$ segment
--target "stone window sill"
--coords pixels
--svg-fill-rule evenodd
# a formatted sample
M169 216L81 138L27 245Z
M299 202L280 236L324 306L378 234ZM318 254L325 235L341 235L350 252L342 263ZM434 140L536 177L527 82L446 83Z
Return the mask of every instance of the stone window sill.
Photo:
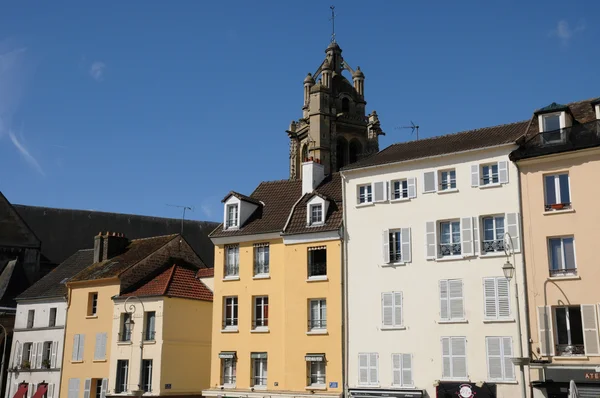
M515 319L485 319L484 318L483 323L511 323L515 322Z
M325 329L319 330L321 329L314 329L316 330L311 330L306 332L307 335L328 335L328 331Z
M328 281L328 277L326 276L312 276L314 277L310 277L305 281L310 282L315 282Z
M223 280L224 282L229 281L239 281L240 279L240 277L238 276L226 276L228 277L224 277Z
M468 322L469 321L465 319L463 320L438 320L437 323L440 324L467 324Z
M581 276L575 275L566 275L564 276L560 276L548 277L549 282L550 281L573 280L581 280Z
M569 213L574 213L575 211L575 209L571 208L569 209L559 210L545 211L542 213L544 216Z

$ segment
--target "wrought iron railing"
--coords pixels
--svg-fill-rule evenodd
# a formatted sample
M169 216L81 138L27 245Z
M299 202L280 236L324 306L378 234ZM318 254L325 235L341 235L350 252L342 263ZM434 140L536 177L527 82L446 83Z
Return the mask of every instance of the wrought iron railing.
M122 342L126 342L131 341L132 330L127 330L120 333L119 334L119 341Z
M310 319L308 322L308 328L311 329L326 329L327 325L326 319Z
M267 384L267 379L266 377L258 376L253 376L251 382L252 380L253 386L266 386Z
M237 317L235 318L225 318L222 323L223 329L228 328L237 327L238 325L238 319Z
M392 248L390 251L389 255L390 257L390 262L400 262L402 259L401 252L396 250Z
M235 264L226 264L225 269L225 276L238 276L239 274L239 264L237 263L233 263Z
M460 255L461 253L461 244L459 243L443 243L439 245L440 256Z
M253 321L252 324L252 328L254 329L260 327L268 327L268 318L261 318L263 319L258 319Z
M148 341L152 341L155 340L155 335L157 333L153 330L149 331L146 331L144 334L144 340Z
M327 272L327 267L326 262L313 262L309 264L309 276L326 276Z
M441 190L455 189L456 187L456 179L451 179L446 182L441 182L439 185Z
M222 378L222 384L225 385L235 385L236 383L236 376L234 375L224 375Z
M265 262L256 262L254 268L254 274L257 275L262 275L269 274L269 264Z
M570 344L572 345L564 344L559 344L555 346L556 352L556 356L585 356L585 346L582 344Z
M326 381L326 377L325 375L317 374L313 374L308 377L308 385L310 386L314 386L325 385Z
M504 240L502 239L497 239L493 240L484 240L483 243L483 251L484 253L495 252L500 252L504 251Z
M572 276L577 275L577 269L575 268L568 268L564 269L551 269L549 270L550 274L551 277L568 276Z

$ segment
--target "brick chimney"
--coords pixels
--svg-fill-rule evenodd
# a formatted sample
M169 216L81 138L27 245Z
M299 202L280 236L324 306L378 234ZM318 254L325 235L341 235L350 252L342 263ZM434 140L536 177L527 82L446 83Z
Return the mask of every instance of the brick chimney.
M101 262L107 260L124 253L130 241L124 236L124 234L112 232L107 232L104 236L101 231L97 236L94 237L94 263Z

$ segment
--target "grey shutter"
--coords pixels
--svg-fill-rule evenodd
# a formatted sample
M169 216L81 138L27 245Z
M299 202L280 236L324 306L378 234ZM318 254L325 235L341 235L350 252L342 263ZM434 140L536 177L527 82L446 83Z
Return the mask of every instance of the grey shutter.
M506 216L507 227L507 231L511 236L512 240L511 245L515 252L520 252L520 239L519 230L520 232L519 223L519 213L507 213Z
M378 384L378 354L376 353L370 353L369 356L369 384Z
M473 241L472 220L471 216L470 217L462 218L460 223L461 229L462 251L462 256L470 256L474 254L473 247Z
M508 183L508 162L506 161L499 161L498 164L499 182L503 184L504 184Z
M382 236L383 243L382 248L383 246L383 260L384 264L386 264L390 263L390 257L389 236L389 229L388 231L387 229L383 231L383 238Z
M359 354L359 384L365 385L368 384L368 354Z
M552 356L554 353L554 348L552 327L551 310L549 306L538 306L537 309L538 323L540 354L543 356Z
M85 379L84 384L84 394L83 398L90 398L91 380L91 379L87 378L89 379Z
M479 223L479 219L478 217L474 217L472 218L473 232L473 239L474 255L476 255L480 253L480 242Z
M514 366L512 362L513 353L512 342L512 337L502 337L502 342L504 374L504 380L514 380L515 378L514 370Z
M450 351L450 337L441 337L442 349L442 366L443 364L442 378L452 378L452 371Z
M408 194L408 198L416 198L416 178L408 178L407 180Z
M426 222L426 259L436 259L436 223L432 221L430 222Z
M108 359L106 358L107 344L107 332L103 333L102 346L102 358L104 359Z
M446 280L439 280L440 303L440 320L449 320L449 302L448 281Z
M380 202L385 201L385 187L384 182L375 182L373 185L373 194L374 202Z
M484 278L483 282L484 294L484 313L485 319L497 319L498 315L497 307L496 290L496 283L495 278Z
M392 293L382 293L382 325L385 327L389 327L393 326L394 307L393 302L394 298Z
M57 354L58 347L58 343L59 342L55 341L53 343L52 341L51 354L51 368L56 368Z
M108 379L104 378L103 380L102 378L101 391L100 397L102 398L104 398L106 397L106 393L108 389Z
M410 228L401 228L401 259L403 263L408 263L412 261L411 250L411 232Z
M405 386L411 386L413 385L412 374L412 355L410 354L402 354L402 385Z
M501 337L487 337L486 340L487 364L488 364L488 378L491 380L502 380L503 369L502 356L502 350Z
M450 343L451 343L452 363L452 377L457 378L467 378L466 348L466 339L462 337L452 337Z
M584 340L585 354L589 356L596 356L600 355L600 344L599 342L597 318L595 305L581 304L581 313L583 328Z
M79 355L78 356L79 344L80 336L79 334L75 334L73 340L72 359L72 361L78 361Z
M423 192L426 193L432 192L436 192L437 185L436 182L436 174L435 170L430 172L425 172L423 175Z
M464 319L464 306L463 287L463 283L461 279L456 279L454 280L449 280L448 283L450 319Z
M478 187L479 185L479 165L477 164L473 165L471 165L471 186L474 187Z
M99 360L104 358L101 357L102 341L102 337L103 333L96 333L96 338L94 354L94 360ZM89 397L84 397L87 398Z
M401 386L402 384L402 375L401 358L402 354L392 354L392 371L393 373L392 384L396 386Z
M394 292L394 323L393 321L394 326L402 326L403 324L403 307L402 292Z
M85 335L84 334L80 334L79 341L78 355L78 359L79 361L83 361L84 355Z
M510 288L509 281L503 277L496 278L497 290L498 314L498 318L505 319L509 318L511 314L510 307Z

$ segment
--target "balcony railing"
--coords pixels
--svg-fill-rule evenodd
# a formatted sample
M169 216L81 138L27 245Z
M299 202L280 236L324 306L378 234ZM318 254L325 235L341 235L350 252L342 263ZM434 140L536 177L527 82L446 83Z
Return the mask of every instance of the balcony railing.
M252 329L268 327L268 318L264 318L262 319L258 319L253 321L252 324Z
M461 253L461 244L459 243L443 243L439 245L439 251L441 256L460 255Z
M327 267L326 262L320 262L316 263L313 263L309 264L309 275L310 277L315 276L326 276L327 274Z
M144 340L149 341L154 341L155 339L155 335L157 333L153 330L149 331L146 331L144 334Z
M565 202L565 203L545 204L545 211L551 211L564 210L571 209L571 202Z
M401 252L394 249L390 249L390 253L389 254L390 258L390 262L394 263L395 262L400 262L402 259Z
M589 122L575 125L565 128L536 134L528 139L516 150L512 152L510 156L511 160L516 160L555 153L600 146L600 119Z
M232 276L238 276L239 274L239 264L227 264L225 268L225 277Z
M556 350L556 356L585 356L585 348L583 344L570 344L572 345L564 344L559 344L555 346Z
M551 278L552 277L569 276L573 276L577 275L577 269L575 268L569 268L565 269L551 269L549 270Z
M131 341L131 337L132 335L131 331L125 331L120 333L119 334L119 341L122 342L126 342Z
M310 375L308 378L308 385L311 386L318 386L325 385L326 383L326 377L325 375L313 374L315 375Z
M308 328L312 330L313 329L326 329L327 325L326 319L310 319L308 322Z
M484 253L497 252L503 252L504 250L504 240L502 239L497 239L493 240L484 240L483 243L483 251Z
M266 386L267 384L267 378L265 377L257 376L253 376L251 382L253 386Z
M225 319L224 319L222 324L223 328L224 329L229 328L233 328L238 326L238 318L227 318Z
M227 375L229 376L223 376L222 380L222 384L225 385L235 385L236 383L236 376L232 375Z

